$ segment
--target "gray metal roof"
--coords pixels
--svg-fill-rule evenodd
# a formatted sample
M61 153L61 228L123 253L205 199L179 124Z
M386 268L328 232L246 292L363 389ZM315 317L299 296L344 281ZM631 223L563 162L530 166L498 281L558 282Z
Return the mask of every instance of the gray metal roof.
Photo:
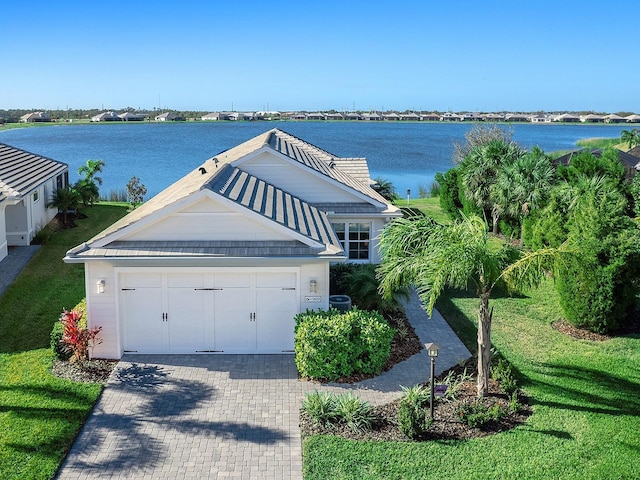
M70 252L74 257L95 259L104 258L135 257L139 258L160 257L280 257L301 257L316 256L328 253L323 252L296 241L115 241L103 247L91 248L85 245L79 247Z
M379 214L381 210L373 205L366 203L314 203L314 206L320 210L328 213L339 214Z
M53 177L67 170L67 164L38 155L1 143L0 144L0 191L4 192L4 196L21 196L26 195L35 188L42 184Z
M273 185L230 165L226 165L205 187L218 194L275 222L305 236L322 243L341 249L340 244L327 218L325 213L301 199L290 194Z

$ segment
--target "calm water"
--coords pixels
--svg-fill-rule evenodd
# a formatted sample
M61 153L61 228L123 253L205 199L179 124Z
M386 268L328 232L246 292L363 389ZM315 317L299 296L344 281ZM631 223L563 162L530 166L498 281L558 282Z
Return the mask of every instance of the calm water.
M154 195L201 164L205 160L271 128L278 127L336 155L344 157L367 157L372 177L382 177L390 181L403 196L409 187L415 197L420 185L428 189L436 172L444 172L450 168L454 142L463 142L465 133L472 128L471 124L443 123L386 123L338 122L270 122L234 123L198 122L194 123L146 123L74 125L57 125L0 131L0 141L39 154L68 163L72 182L77 179L77 169L89 159L103 159L106 165L102 176L104 181L101 191L104 195L113 190L122 190L132 175L138 176L148 189L149 196ZM524 124L510 126L515 140L527 149L536 144L546 151L574 149L576 140L593 137L619 137L626 125L543 125Z

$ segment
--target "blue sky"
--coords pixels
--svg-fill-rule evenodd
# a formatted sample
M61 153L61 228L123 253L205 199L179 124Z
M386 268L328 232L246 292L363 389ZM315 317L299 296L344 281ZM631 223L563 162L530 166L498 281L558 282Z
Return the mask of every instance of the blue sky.
M2 5L0 51L3 68L0 77L0 108L169 108L181 110L344 110L395 109L496 111L591 110L607 112L640 111L637 82L640 75L638 22L640 1L551 0L457 1L434 0L354 1L323 0L318 2L270 1L134 1L49 1L9 1Z

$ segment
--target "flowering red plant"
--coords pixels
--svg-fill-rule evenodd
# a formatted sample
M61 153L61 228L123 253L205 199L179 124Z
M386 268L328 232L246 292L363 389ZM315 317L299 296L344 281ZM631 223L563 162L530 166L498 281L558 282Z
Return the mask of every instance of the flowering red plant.
M61 341L72 355L70 359L71 362L88 359L89 348L93 348L96 344L100 344L102 340L97 337L102 327L93 328L89 330L80 324L84 313L82 310L73 310L71 311L63 310L60 318L63 328L63 333Z

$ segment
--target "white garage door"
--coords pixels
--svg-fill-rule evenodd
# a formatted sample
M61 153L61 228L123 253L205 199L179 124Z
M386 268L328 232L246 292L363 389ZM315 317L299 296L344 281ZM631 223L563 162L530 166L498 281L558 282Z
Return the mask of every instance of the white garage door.
M275 353L292 352L293 346L294 315L298 312L297 272L267 272L253 273L216 272L204 273L166 273L162 272L122 273L120 279L120 317L125 351L143 353L205 353L209 352L232 353Z

